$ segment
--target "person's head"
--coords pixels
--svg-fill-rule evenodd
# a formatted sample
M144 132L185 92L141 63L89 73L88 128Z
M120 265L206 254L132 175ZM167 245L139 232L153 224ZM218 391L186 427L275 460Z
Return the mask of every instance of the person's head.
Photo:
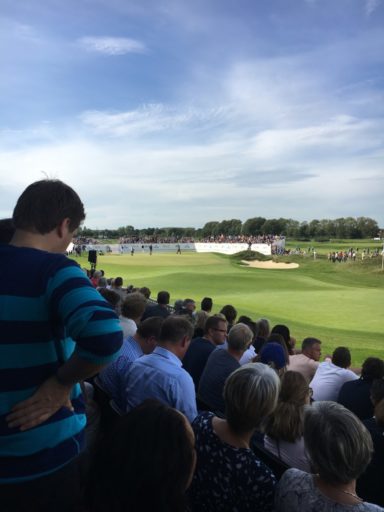
M361 376L364 380L371 381L378 379L382 379L384 376L384 362L382 359L374 357L368 357L363 363L362 367Z
M200 335L204 333L205 327L206 322L209 317L209 314L205 311L201 310L196 312L195 317L195 332L198 330L200 333Z
M107 279L104 277L100 277L98 281L98 289L102 288L106 288L108 283L107 284Z
M253 334L253 341L255 340L258 334L258 328L256 322L253 321L250 317L243 315L238 318L237 323L242 323L248 326L251 330Z
M208 297L204 297L201 302L201 310L206 312L209 313L211 312L213 306L213 302L212 298Z
M157 295L157 303L160 305L168 305L170 300L170 295L168 291L159 291Z
M304 421L304 405L309 404L311 393L307 380L301 373L293 371L288 371L281 377L281 384L279 396L276 408L272 414L267 420L265 431L270 437L292 443L298 439L303 435Z
M232 373L226 380L223 393L225 404L225 412L227 421L231 429L237 433L241 433L248 432L259 427L262 422L274 409L276 405L280 383L277 374L269 367L261 363L251 363L244 365Z
M258 330L259 328L258 336L266 339L269 336L270 332L270 325L268 320L264 318L260 318L257 322Z
M323 480L331 484L346 484L354 480L363 473L370 461L373 448L371 436L361 421L350 411L338 403L327 401L319 401L306 408L304 419L304 437L305 445L314 473L318 473Z
M332 355L332 363L341 368L345 369L350 367L351 365L351 355L349 349L346 347L337 347L334 351Z
M12 218L3 218L5 219L0 219L0 243L7 244L10 242L14 234L15 230L15 229Z
M149 299L151 294L151 290L147 287L141 287L139 290L139 291L147 300Z
M220 317L216 316L210 316L206 321L205 326L204 337L210 340L216 345L220 345L224 344L227 336L227 324L226 320Z
M98 291L104 298L113 308L113 309L117 310L118 306L120 302L120 296L115 292L114 291L107 288L100 288Z
M281 373L285 370L287 363L287 354L282 344L274 342L268 342L263 345L257 357L257 360L264 364L268 365L275 370Z
M281 334L276 333L274 333L269 335L267 339L267 344L274 343L280 344L284 352L285 361L287 366L289 362L289 354L286 343L285 343L284 339Z
M271 335L276 334L280 334L283 338L287 348L289 354L293 354L293 352L290 341L290 331L288 327L285 325L279 324L277 325L276 325L272 328Z
M113 285L115 288L119 288L123 286L123 281L122 277L116 277L114 280Z
M193 431L184 415L169 406L154 400L147 400L121 418L114 429L100 443L92 464L86 490L87 509L91 512L120 512L124 510L151 510L161 512L175 511L180 512L186 510L185 492L189 486L193 475L196 460Z
M380 378L373 381L371 386L370 393L371 402L375 405L383 399L384 399L384 379Z
M183 307L187 312L192 313L194 312L196 308L196 304L194 300L189 298L188 298L183 301Z
M229 330L227 342L228 346L228 350L231 350L238 353L243 353L249 347L252 342L253 338L253 334L251 330L247 325L239 323L235 325Z
M83 204L75 191L63 182L59 180L44 179L33 183L26 188L19 198L13 212L13 222L16 230L21 230L42 235L48 234L55 229L61 226L65 220L69 232L72 233L79 227L85 216Z
M122 303L121 308L121 315L129 319L135 320L139 320L143 314L147 305L145 297L141 293L137 292L134 292L127 295Z
M160 345L164 346L175 353L180 359L182 359L189 345L193 335L193 327L190 321L184 316L178 316L172 315L165 319L161 327L159 342Z
M220 313L222 313L226 318L229 325L231 325L235 322L237 315L237 310L231 305L226 305L221 309Z
M321 342L320 340L316 338L308 337L303 340L302 345L302 353L307 356L307 357L316 361L320 361L321 351Z
M135 337L139 342L144 354L148 354L152 352L156 346L159 340L160 336L161 327L163 323L164 319L163 317L150 317L145 320L139 324L136 332Z

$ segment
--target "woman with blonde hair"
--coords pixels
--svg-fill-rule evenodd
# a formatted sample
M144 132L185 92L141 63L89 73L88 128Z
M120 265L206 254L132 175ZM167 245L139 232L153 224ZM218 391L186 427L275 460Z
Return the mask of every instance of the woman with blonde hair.
M310 403L311 391L305 378L302 374L292 371L288 371L281 377L281 385L279 397L276 409L268 419L264 429L265 433L264 444L265 448L279 458L288 465L305 471L310 472L310 466L308 458L305 451L303 434L304 428L304 406Z

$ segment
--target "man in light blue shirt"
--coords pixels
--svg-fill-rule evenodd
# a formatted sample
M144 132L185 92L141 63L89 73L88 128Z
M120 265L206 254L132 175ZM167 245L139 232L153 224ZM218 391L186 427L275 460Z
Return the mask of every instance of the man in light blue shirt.
M151 317L139 324L137 331L133 336L128 336L124 341L117 360L110 364L100 372L98 378L103 390L112 398L119 410L124 411L124 376L132 362L144 355L152 353L159 339L161 326L164 320L162 317Z
M193 326L185 317L171 316L164 320L161 329L159 343L152 354L142 356L131 364L124 378L125 385L124 410L128 411L140 404L147 399L156 399L173 407L186 415L191 423L197 415L194 383L191 377L182 367L182 360L190 344L193 333Z

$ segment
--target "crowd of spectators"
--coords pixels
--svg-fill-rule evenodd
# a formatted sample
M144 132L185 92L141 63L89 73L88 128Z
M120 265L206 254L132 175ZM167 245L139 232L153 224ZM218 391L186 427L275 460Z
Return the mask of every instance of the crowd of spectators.
M383 435L384 431L384 361L370 356L360 368L351 368L351 353L347 347L338 347L321 361L321 339L306 337L299 348L288 326L281 324L271 325L265 317L258 320L238 315L237 309L229 303L215 313L214 301L209 297L203 297L199 310L194 299L175 300L172 307L169 292L159 291L156 301L151 300L147 290L147 305L140 321L136 321L137 331L123 342L127 349L94 382L98 394L105 393L108 399L101 402L101 415L109 418L104 433L109 439L110 432L138 410L153 407L160 402L183 413L192 426L196 459L192 473L185 468L184 476L190 478L188 489L184 487L182 510L230 511L234 510L319 511L328 506L327 510L383 510L384 498L380 477L384 467ZM150 321L157 321L157 331L152 338L151 352L142 334ZM124 306L131 296L141 295L139 289L131 286L122 302L120 320L124 326ZM128 491L120 498L128 503L131 498ZM112 375L112 384L105 378L105 374ZM132 351L133 346L141 346L140 350Z
M86 272L63 254L85 213L80 198L72 189L58 180L43 180L28 186L17 202L12 221L1 234L0 257L3 278L0 285L0 395L0 504L3 512L105 512L185 512L300 511L311 512L384 511L384 487L381 482L384 468L384 360L369 356L360 368L352 368L349 348L340 346L322 360L322 341L311 331L298 348L294 333L283 323L272 327L266 318L239 317L237 308L228 303L217 312L212 297L204 297L200 304L191 297L173 301L168 290L160 290L153 301L149 287L124 286L123 278L106 276L99 269Z

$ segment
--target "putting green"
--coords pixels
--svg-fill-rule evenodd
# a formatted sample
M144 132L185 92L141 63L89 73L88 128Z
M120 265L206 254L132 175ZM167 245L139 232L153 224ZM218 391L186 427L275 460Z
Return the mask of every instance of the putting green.
M354 365L360 364L368 355L384 357L384 274L381 270L381 259L334 264L321 257L314 261L310 256L282 258L278 261L299 262L299 268L287 270L270 270L251 268L241 265L236 259L216 254L184 253L180 255L159 253L149 254L136 253L133 257L129 255L107 255L98 257L98 268L104 270L107 277L123 276L125 285L148 286L154 298L159 290L166 289L171 293L171 301L188 297L195 299L198 304L205 295L214 299L214 313L224 305L230 303L236 307L239 314L245 314L254 319L265 316L272 324L281 323L288 325L299 344L305 336L319 337L323 343L323 354L330 353L337 346L348 346L351 350ZM78 258L80 265L90 267L85 258Z

